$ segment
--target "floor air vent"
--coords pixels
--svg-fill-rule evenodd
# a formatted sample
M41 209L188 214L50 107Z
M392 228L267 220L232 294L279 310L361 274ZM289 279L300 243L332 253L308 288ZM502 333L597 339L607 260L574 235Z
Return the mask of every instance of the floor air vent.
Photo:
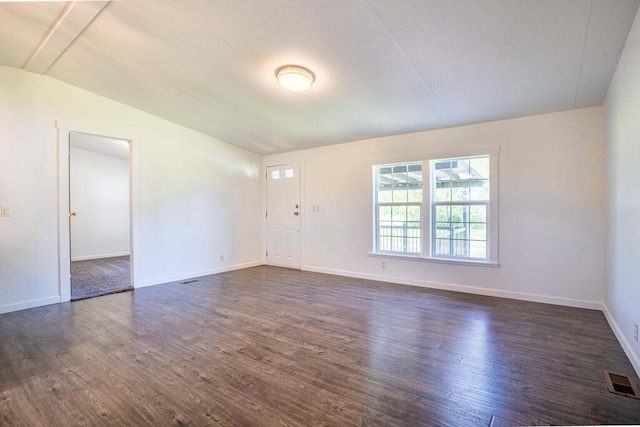
M610 392L638 399L640 399L640 392L637 386L632 378L625 376L617 374L604 370L605 379Z
M189 280L181 282L179 283L184 284L188 284L200 281L196 279L192 279L194 280Z

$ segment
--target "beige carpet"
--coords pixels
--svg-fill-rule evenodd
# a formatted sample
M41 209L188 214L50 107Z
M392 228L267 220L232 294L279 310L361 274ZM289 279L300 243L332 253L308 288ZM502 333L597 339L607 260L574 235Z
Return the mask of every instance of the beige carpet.
M122 256L82 261L75 261L71 263L71 301L77 300L132 290L130 278L130 256Z

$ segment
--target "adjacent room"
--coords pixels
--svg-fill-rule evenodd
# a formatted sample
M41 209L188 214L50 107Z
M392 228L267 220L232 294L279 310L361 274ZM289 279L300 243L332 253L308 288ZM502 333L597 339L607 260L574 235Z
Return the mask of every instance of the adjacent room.
M440 0L216 1L204 0L78 1L0 1L0 425L388 425L575 425L640 424L640 250L640 177L635 171L640 152L640 0Z
M71 256L71 301L132 290L130 268L129 155L129 141L114 139L99 135L94 135L71 132L69 136L69 225Z

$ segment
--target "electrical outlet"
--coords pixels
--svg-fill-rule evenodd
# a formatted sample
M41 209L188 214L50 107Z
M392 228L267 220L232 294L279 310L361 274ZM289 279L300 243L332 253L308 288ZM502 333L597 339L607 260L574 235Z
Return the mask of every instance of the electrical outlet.
M638 323L635 323L634 328L634 338L637 343L639 339L639 327Z
M220 255L220 262L224 262L224 255Z
M386 269L387 267L386 261L382 261L381 266L382 269Z

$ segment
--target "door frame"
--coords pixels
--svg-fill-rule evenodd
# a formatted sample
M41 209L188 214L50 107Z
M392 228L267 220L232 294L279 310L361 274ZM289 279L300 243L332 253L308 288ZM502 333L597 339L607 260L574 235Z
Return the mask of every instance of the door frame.
M268 247L268 221L266 215L268 206L267 203L268 183L267 174L267 168L274 167L280 167L293 164L298 164L299 168L300 212L302 217L300 221L300 271L305 270L306 266L306 247L305 243L307 214L305 199L305 160L292 160L287 162L271 164L263 164L263 173L264 187L263 205L265 214L263 217L264 224L263 229L263 244L264 264L268 266L268 261L266 254Z
M92 124L56 121L55 125L56 137L58 209L58 283L60 302L70 301L71 295L70 215L70 200L69 145L71 132L84 133L121 139L129 141L129 217L130 263L131 285L135 288L139 278L135 266L135 256L138 252L140 246L139 239L141 227L140 166L140 144L142 139L130 132Z

